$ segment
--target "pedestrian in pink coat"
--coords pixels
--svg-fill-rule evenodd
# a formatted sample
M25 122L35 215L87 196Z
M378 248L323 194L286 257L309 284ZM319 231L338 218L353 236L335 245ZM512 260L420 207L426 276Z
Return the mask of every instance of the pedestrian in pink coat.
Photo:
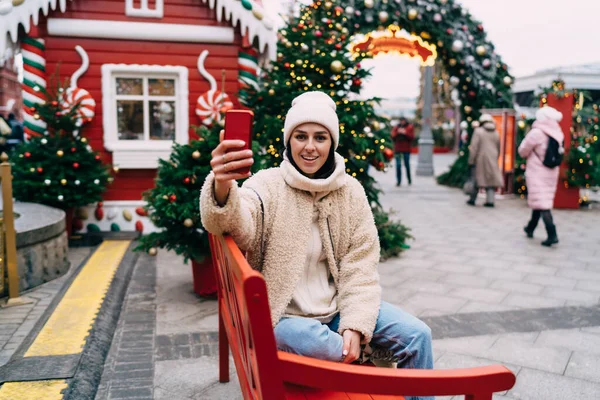
M546 106L536 111L536 120L520 145L518 151L521 156L527 159L525 173L528 195L528 205L532 210L531 220L524 229L528 237L531 238L541 216L543 220L549 237L541 244L549 247L553 244L559 243L551 212L553 205L559 177L559 167L549 168L543 162L549 145L550 137L557 141L562 154L564 141L564 135L559 124L562 119L562 113L551 107Z

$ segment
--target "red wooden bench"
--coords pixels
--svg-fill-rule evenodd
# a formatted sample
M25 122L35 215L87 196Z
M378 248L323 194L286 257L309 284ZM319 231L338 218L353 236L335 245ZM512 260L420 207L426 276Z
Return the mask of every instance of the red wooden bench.
M324 361L288 353L277 350L274 333L272 328L265 281L260 273L252 269L231 237L210 235L210 242L218 285L219 327L219 382L229 382L229 347L231 349L244 399L343 399L347 400L372 399L404 399L403 395L419 396L448 395L465 395L466 400L492 400L492 393L510 389L515 383L515 375L504 366L496 365L476 368L443 370L416 370L377 368Z

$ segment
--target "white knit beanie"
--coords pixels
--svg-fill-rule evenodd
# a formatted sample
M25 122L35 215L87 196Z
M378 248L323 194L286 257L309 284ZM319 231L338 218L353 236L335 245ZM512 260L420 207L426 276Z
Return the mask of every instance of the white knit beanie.
M548 120L559 122L561 121L563 117L562 113L555 109L555 108L547 106L541 107L543 108L538 109L535 115L536 119L537 120L541 121Z
M292 106L288 111L285 119L284 130L284 144L287 146L292 133L297 126L306 123L316 123L322 125L330 132L334 145L334 149L337 149L339 142L339 120L336 111L336 105L332 98L323 92L315 91L306 92L296 97L292 102Z

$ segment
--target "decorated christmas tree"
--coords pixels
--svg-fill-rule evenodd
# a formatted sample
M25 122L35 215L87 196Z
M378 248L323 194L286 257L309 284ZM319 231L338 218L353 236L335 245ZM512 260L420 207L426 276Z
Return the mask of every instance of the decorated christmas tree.
M93 151L86 138L82 136L82 129L87 121L84 117L86 113L80 112L81 102L71 103L67 100L71 95L66 82L61 82L55 73L48 90L36 85L37 90L44 94L46 102L31 106L35 119L44 121L46 125L45 131L39 132L37 136L32 136L29 141L17 147L10 157L12 164L14 196L19 201L40 203L66 210L79 206L83 206L102 200L102 194L112 180L108 167L97 152Z
M360 62L368 55L364 53L350 54L349 49L350 37L344 10L335 2L317 2L309 6L301 7L299 18L292 18L287 26L279 32L280 37L277 60L271 64L261 77L259 89L251 92L248 98L248 106L255 112L254 138L266 152L259 159L261 168L276 167L281 163L285 145L282 141L282 131L285 115L295 97L306 91L319 90L329 94L336 103L340 124L340 142L337 150L345 159L347 173L355 177L363 184L375 215L381 237L386 239L382 244L382 255L389 256L397 254L408 237L407 229L396 223L389 221L379 202L380 191L368 171L371 166L382 171L393 155L389 138L390 127L388 121L375 113L374 106L379 99L362 100L358 98L364 79L371 75L369 71L362 68Z

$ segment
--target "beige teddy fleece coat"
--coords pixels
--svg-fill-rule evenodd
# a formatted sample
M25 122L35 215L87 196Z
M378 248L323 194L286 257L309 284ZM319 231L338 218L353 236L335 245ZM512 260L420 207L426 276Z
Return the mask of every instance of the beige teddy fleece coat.
M221 207L215 202L213 189L214 177L212 173L207 177L201 192L200 205L202 223L206 230L214 234L230 233L241 249L247 252L249 264L263 273L267 287L273 327L277 324L291 300L296 286L305 267L307 250L313 215L314 198L310 191L296 189L286 183L287 174L292 166L288 163L281 167L262 170L246 181L242 187L233 185L225 205ZM338 291L338 304L340 315L339 334L348 329L361 332L365 344L371 340L378 316L381 299L381 291L377 269L380 256L379 240L373 216L363 187L356 179L344 173L343 183L317 202L319 231L331 273ZM263 228L259 194L264 204L264 224ZM264 236L261 256L261 231Z

